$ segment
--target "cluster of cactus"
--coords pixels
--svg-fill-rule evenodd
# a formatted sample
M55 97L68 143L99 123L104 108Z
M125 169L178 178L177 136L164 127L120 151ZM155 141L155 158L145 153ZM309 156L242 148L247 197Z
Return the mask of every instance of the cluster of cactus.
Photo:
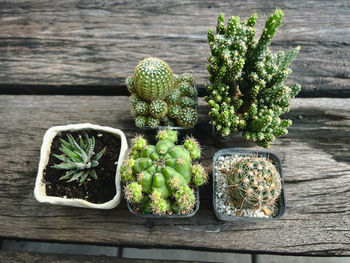
M99 164L98 162L103 155L106 150L106 147L102 150L99 153L95 154L94 149L95 145L95 141L94 137L89 138L87 134L86 135L85 142L81 135L79 135L79 144L76 142L71 134L67 134L67 141L61 138L60 139L61 143L61 147L59 149L62 153L61 155L53 154L53 156L62 162L58 164L55 164L50 167L57 169L64 170L67 172L58 179L60 180L67 180L67 182L77 181L80 183L84 183L86 179L90 176L95 179L98 179L95 169Z
M197 106L197 91L194 85L194 80L192 74L185 73L180 76L174 74L167 63L160 59L151 57L143 60L139 63L135 69L134 75L126 78L126 86L131 94L130 99L132 106L132 113L135 117L135 125L140 128L146 127L155 128L162 126L180 126L186 128L190 128L194 126L198 119L196 108Z
M121 168L121 173L122 179L126 182L125 191L125 198L133 205L134 209L146 214L150 213L159 215L170 214L187 214L194 210L196 199L194 192L194 186L200 186L207 182L207 174L203 166L195 161L201 157L200 144L193 138L187 138L183 145L175 145L178 139L178 135L176 131L172 130L160 130L157 135L157 141L156 145L149 145L143 137L139 136L132 140L132 146L128 157L124 162Z
M234 164L231 170L227 174L227 179L228 193L231 198L231 200L236 207L240 209L260 209L264 207L273 206L280 195L282 186L280 174L272 162L268 159L261 157L256 157L248 156L241 159L241 160Z
M241 21L239 17L231 17L225 26L224 14L219 15L217 23L216 36L210 28L208 34L208 41L210 46L211 54L208 58L207 70L210 74L209 83L206 87L208 94L205 98L211 108L209 115L212 124L217 132L223 136L227 136L232 132L242 131L243 136L248 140L254 141L258 145L269 149L269 143L277 137L287 134L287 127L293 124L291 120L281 120L280 115L290 110L290 100L300 92L300 85L296 84L287 87L284 82L291 72L290 65L292 61L297 55L300 47L285 52L272 53L269 46L276 31L282 21L283 13L281 9L277 9L267 20L261 36L259 40L254 39L256 31L255 26L257 18L256 14L252 15L249 19Z

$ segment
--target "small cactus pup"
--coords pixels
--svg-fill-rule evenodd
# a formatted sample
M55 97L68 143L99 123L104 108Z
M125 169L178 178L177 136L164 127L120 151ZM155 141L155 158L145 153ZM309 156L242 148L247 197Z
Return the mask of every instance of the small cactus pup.
M136 66L133 76L129 76L126 80L126 85L131 95L130 100L132 107L131 111L135 118L135 125L140 128L148 128L155 129L161 127L175 127L192 128L196 123L198 119L197 112L197 92L193 77L190 73L185 73L180 76L173 73L168 64L164 61L158 58L151 57L143 60Z
M178 140L178 135L177 131L166 129L158 130L156 137L157 141L155 145L148 144L146 140L141 136L135 137L132 141L131 149L121 168L121 176L126 185L124 191L126 200L132 205L134 212L141 214L168 215L175 214L184 215L191 214L194 210L197 202L195 193L196 187L204 184L208 181L208 176L205 169L198 161L201 155L201 151L199 143L192 137L185 140L184 144L180 145L176 144Z
M221 136L227 136L232 133L241 132L245 139L254 141L258 146L269 148L270 142L274 141L275 137L287 134L287 128L292 124L292 120L280 119L281 115L289 111L291 99L295 97L300 91L300 85L296 84L288 86L283 83L292 71L289 66L299 52L300 46L286 52L282 51L275 53L268 48L276 31L281 24L284 13L278 8L267 20L259 39L255 40L257 15L253 14L248 20L242 20L238 17L230 17L225 25L224 13L219 15L215 34L210 28L208 32L208 40L211 52L208 58L207 70L210 74L209 78L210 84L205 86L208 94L205 98L210 108L209 116L210 122Z

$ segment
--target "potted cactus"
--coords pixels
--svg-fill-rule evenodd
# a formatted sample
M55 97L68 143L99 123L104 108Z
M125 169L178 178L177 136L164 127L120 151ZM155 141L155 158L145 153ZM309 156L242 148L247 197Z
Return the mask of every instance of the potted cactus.
M129 208L132 213L145 216L152 214L158 216L192 216L199 207L199 193L196 187L202 185L207 182L207 174L203 166L195 161L201 157L200 144L193 138L187 138L183 145L175 145L178 139L177 131L171 130L160 130L157 135L157 141L156 145L149 145L144 138L139 136L132 140L132 146L130 152L121 169L121 176L125 183L125 198L127 199Z
M267 151L251 151L231 148L222 150L216 153L213 160L213 202L215 213L219 219L229 221L236 220L240 218L267 219L278 219L284 214L285 210L284 187L282 172L282 164L280 160L274 153Z
M164 126L173 127L192 128L196 123L198 118L197 113L197 92L192 75L188 73L184 73L181 77L173 73L168 64L160 59L151 57L143 60L136 66L134 74L126 79L126 84L129 91L131 93L130 100L132 107L132 113L135 118L135 125L140 128L149 128L153 129Z
M218 18L215 36L210 28L208 32L208 41L210 46L211 54L208 58L209 63L207 69L210 75L209 79L210 83L206 87L208 94L205 98L211 108L209 113L210 121L214 128L215 132L222 136L227 136L232 133L241 132L245 139L254 141L259 146L268 148L270 143L278 136L287 134L287 127L291 125L293 121L285 119L281 120L280 115L290 110L290 100L300 92L300 85L296 84L288 86L283 83L291 72L289 67L292 61L297 56L300 46L285 53L282 51L274 54L269 48L272 38L282 21L283 11L278 8L267 20L261 36L258 41L254 39L256 31L255 27L257 15L253 15L247 20L240 21L240 17L231 17L226 26L223 13Z
M51 127L45 134L42 146L38 172L34 192L37 201L55 204L82 207L104 209L109 209L113 208L119 204L121 196L120 179L120 165L123 161L128 147L125 135L121 130L108 127L95 125L87 123L85 124L79 124Z

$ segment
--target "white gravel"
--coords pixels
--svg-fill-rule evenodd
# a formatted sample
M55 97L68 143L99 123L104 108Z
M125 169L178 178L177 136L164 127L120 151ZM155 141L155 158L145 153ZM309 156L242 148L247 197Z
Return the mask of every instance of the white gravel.
M219 213L225 216L242 216L251 217L266 218L270 218L274 216L270 215L267 215L261 210L265 208L271 209L274 211L273 214L277 214L274 207L263 207L258 210L244 209L240 209L240 210L233 205L227 192L227 185L226 174L219 171L229 171L233 164L243 158L245 156L231 155L226 155L224 156L220 156L217 160L215 164L215 174L216 186L215 191L216 199L216 206Z

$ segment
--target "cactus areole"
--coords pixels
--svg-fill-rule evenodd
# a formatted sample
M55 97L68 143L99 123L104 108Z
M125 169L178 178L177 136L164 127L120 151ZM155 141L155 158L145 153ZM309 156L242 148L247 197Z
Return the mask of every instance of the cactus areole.
M157 136L158 142L154 145L148 145L143 137L136 137L132 143L132 148L127 159L121 169L121 174L124 181L126 181L125 194L126 199L130 202L142 212L146 214L151 213L160 215L176 213L187 214L192 212L196 202L193 187L201 185L207 181L207 174L204 169L200 164L194 164L194 161L200 157L200 148L198 142L192 138L188 138L183 145L175 145L177 138L177 132L172 130L160 130Z

